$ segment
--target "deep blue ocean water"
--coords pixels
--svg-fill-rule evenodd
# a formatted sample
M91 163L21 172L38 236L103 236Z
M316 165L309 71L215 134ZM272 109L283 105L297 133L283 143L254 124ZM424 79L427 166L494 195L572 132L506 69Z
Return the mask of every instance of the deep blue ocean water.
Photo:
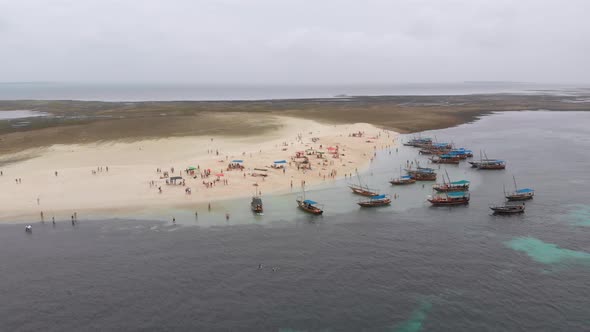
M256 218L249 213L248 199L223 202L210 213L203 211L196 220L192 211L168 211L178 217L175 225L161 212L152 211L105 220L82 216L77 227L59 219L57 225L33 223L33 234L25 234L23 224L0 225L0 331L155 330L198 331L590 331L590 172L590 112L520 112L489 115L474 123L422 134L480 151L485 150L489 157L508 160L506 171L477 171L465 165L444 167L453 179L465 178L473 182L471 203L467 207L431 208L425 201L430 184L400 188L390 187L386 180L399 174L399 165L414 159L427 162L411 148L381 152L362 178L385 193L401 195L389 208L363 211L356 206L357 198L347 191L344 181L330 182L312 189L307 195L325 204L326 216L312 219L295 208L294 193L265 198L266 215ZM520 186L536 188L535 200L527 202L525 215L510 217L491 216L488 205L502 200L503 185L510 189L514 174ZM225 209L233 212L229 223L223 218Z

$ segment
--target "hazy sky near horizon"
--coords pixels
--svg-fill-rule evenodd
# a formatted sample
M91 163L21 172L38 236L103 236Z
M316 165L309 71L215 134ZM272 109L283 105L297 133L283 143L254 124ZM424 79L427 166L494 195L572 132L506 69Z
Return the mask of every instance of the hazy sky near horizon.
M476 80L581 83L590 83L590 0L551 1L539 0L408 0L404 1L388 0L159 0L0 0L0 81L162 82L175 83L330 84L334 83L351 84L414 82L454 82Z

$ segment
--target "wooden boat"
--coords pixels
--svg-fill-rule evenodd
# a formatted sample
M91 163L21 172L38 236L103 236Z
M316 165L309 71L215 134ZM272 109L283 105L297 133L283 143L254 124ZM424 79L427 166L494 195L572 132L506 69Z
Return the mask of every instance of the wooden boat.
M434 152L430 149L421 149L420 151L419 149L419 154L426 155L432 155L433 153Z
M469 189L470 182L466 180L459 180L461 181L448 182L441 184L437 184L433 186L433 189L438 192L457 192L468 191Z
M262 200L260 196L254 196L252 197L251 206L251 210L256 214L262 214L263 212L263 205Z
M426 199L434 206L446 206L461 205L465 205L469 203L470 197L469 192L450 192L446 193L440 194L434 196L430 196Z
M410 168L405 169L406 172L410 175L417 173L431 173L435 171L433 168L423 167L418 166L416 169Z
M406 169L406 171L411 178L417 181L435 181L437 176L433 168L419 167L419 166L415 169Z
M518 189L512 193L509 194L505 196L508 201L520 201L529 200L533 198L534 196L534 190L529 188L521 188L523 189Z
M432 163L441 164L459 164L461 159L460 157L453 156L449 154L443 154L438 156L429 158Z
M323 214L323 209L321 209L318 205L318 203L312 200L309 200L305 198L305 188L303 185L302 190L302 196L298 197L296 200L297 203L299 208L308 213L316 215L320 215Z
M390 180L389 182L393 185L403 185L412 184L416 182L416 180L414 179L409 175L402 176L402 170L400 165L400 174L399 178Z
M323 214L323 210L317 206L315 206L319 203L311 200L297 199L297 201L299 208L306 212L316 215L320 215Z
M358 185L349 185L349 187L352 191L354 193L362 196L366 196L368 197L377 195L378 193L372 190L367 187L363 187Z
M471 164L472 169L473 168L477 168L483 163L492 163L497 161L499 160L493 159L483 159L479 161L470 161L467 163Z
M375 191L377 190L371 189L366 185L363 185L361 181L360 175L359 175L357 171L358 184L350 184L349 187L352 191L354 193L363 196L369 197L378 195L378 192Z
M437 174L436 174L434 169L432 168L424 167L420 167L419 163L416 159L415 163L417 167L414 169L415 168L411 168L405 169L405 170L409 176L413 179L417 181L435 181L436 179Z
M468 150L464 148L453 148L455 149L448 150L448 152L447 153L451 155L462 159L466 159L474 156L471 150Z
M389 195L377 195L371 197L367 200L361 201L356 204L360 205L362 207L375 207L386 206L391 204L391 199Z
M508 201L521 201L533 199L535 190L528 188L524 188L518 189L515 178L513 175L514 187L515 185L515 191L507 194L505 191L505 196Z
M430 138L423 138L417 137L419 138L413 138L411 139L407 142L402 145L406 146L419 147L423 146L427 146L432 144L432 139Z
M524 213L525 211L525 206L524 204L514 205L505 204L503 205L496 205L490 206L490 208L493 212L495 214L515 214Z
M393 185L406 185L416 183L416 179L415 179L408 175L404 176L400 176L399 178L388 181Z
M436 181L437 175L437 174L433 172L431 173L423 173L419 172L411 175L412 179L416 180L417 181Z
M478 162L469 162L474 168L486 170L494 170L505 169L506 165L506 162L502 160L494 159L488 159L484 152L485 158L485 160L482 156L480 151L480 161Z
M431 145L431 149L434 150L449 150L453 148L453 144L449 143L432 143Z
M483 162L477 165L477 169L488 170L501 170L506 168L506 164L505 161L499 160L493 160L495 161L491 161Z

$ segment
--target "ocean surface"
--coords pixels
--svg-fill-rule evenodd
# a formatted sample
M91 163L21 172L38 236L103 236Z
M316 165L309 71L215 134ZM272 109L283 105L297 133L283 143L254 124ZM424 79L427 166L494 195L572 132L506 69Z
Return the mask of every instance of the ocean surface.
M325 217L310 217L297 210L294 200L298 192L265 197L265 216L252 217L247 199L215 203L211 212L201 205L197 219L192 211L142 211L137 214L108 219L82 215L75 228L66 220L57 220L57 224L33 222L33 234L25 234L23 224L0 225L0 331L85 331L89 330L208 331L590 331L590 157L590 113L568 112L520 112L492 114L470 124L421 134L448 141L508 162L506 171L482 171L469 168L467 164L442 166L453 180L472 180L471 203L467 207L433 208L426 203L430 182L401 188L389 186L388 179L399 175L399 166L415 160L425 164L428 160L409 147L380 150L368 170L361 174L361 180L387 194L400 194L389 208L363 210L356 205L358 198L349 192L344 181L327 182L308 191L307 197L325 204ZM506 217L491 216L488 204L501 202L504 188L512 190L514 174L519 186L535 188L535 199L526 203L525 215ZM228 222L224 217L226 210L232 215ZM173 214L178 223L170 222Z
M558 94L566 96L573 96L590 93L590 85L546 84L506 82L415 83L378 85L210 85L188 84L128 84L84 83L36 83L0 83L0 100L30 99L53 100L133 101L207 100L252 100L275 99L327 98L351 96L402 95L457 95L503 93Z

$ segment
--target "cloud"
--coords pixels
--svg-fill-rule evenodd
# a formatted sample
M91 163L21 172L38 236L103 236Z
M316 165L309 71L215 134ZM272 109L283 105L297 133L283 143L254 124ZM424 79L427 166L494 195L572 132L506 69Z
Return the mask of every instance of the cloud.
M250 0L170 1L92 0L82 1L0 0L0 81L69 81L239 83L352 83L433 82L473 80L503 80L553 82L585 82L590 72L590 64L586 61L590 48L590 22L584 16L590 9L590 2L581 0L561 1L454 0L360 1L339 0L297 1Z

